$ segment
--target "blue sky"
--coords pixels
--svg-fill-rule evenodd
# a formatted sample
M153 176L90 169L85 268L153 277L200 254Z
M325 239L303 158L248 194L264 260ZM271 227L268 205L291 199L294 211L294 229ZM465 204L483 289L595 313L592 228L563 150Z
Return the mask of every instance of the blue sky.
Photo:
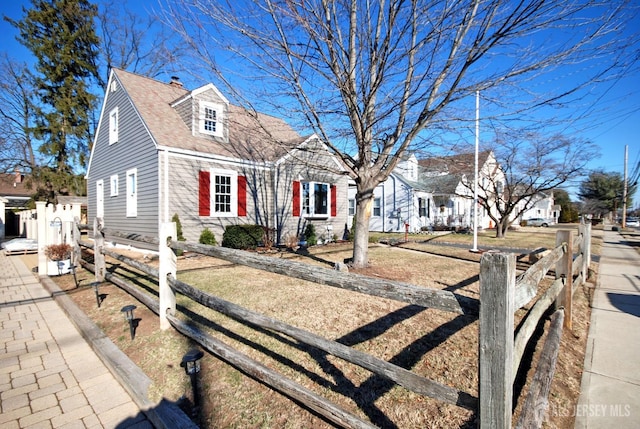
M602 169L606 171L616 171L622 174L624 167L624 147L628 145L628 166L631 171L640 160L640 74L635 66L636 74L627 76L613 85L609 84L607 89L601 87L588 102L586 108L592 111L589 119L569 128L570 132L592 141L599 147L600 157L592 160L588 165L588 169ZM9 53L10 57L27 60L30 54L15 39L17 30L3 19L0 23L0 51ZM25 0L5 1L0 5L0 14L18 20L22 18L22 5L30 6L30 2ZM142 15L146 9L156 8L156 2L141 2L132 0L125 3ZM585 111L585 105L581 105L580 110ZM636 201L640 200L636 195Z

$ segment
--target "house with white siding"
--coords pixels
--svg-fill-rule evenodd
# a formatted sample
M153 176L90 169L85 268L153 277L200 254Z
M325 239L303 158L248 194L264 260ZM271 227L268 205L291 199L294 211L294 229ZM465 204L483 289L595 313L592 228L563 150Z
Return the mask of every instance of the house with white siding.
M370 231L390 232L416 232L438 228L473 228L473 186L475 163L474 153L431 158L418 160L414 153L402 159L388 178L375 189L370 224ZM479 181L498 180L502 172L492 152L487 151L479 154ZM492 223L484 207L479 207L478 216L478 227L483 228L492 228ZM351 182L349 188L349 223L355 214L355 200L356 192L355 183Z
M320 238L322 231L341 231L347 220L347 179L340 164L316 135L301 136L281 119L234 105L211 83L192 90L186 89L177 78L164 82L113 68L109 79L87 170L88 220L91 225L95 217L103 218L105 227L122 232L157 237L160 223L169 222L177 213L183 228L183 236L190 241L197 241L204 228L210 229L220 243L225 227L236 224L258 224L273 232L277 244L291 236L299 237L308 223L314 224Z

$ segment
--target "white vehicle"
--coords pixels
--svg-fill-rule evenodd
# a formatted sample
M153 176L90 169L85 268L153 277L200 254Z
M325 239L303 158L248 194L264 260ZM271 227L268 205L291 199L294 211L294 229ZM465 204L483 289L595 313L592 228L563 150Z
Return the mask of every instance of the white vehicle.
M529 226L547 227L550 225L554 224L554 221L550 219L540 218L531 218L526 220L526 225Z

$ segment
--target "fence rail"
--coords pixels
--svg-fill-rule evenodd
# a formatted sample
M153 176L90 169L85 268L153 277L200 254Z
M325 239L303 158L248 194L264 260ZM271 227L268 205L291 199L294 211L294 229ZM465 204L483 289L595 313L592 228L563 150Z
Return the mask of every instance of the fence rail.
M516 279L515 256L511 254L489 252L482 256L480 271L480 303L479 374L479 407L480 427L507 429L512 427L513 393L513 384L521 365L525 349L549 308L555 309L548 336L523 408L518 427L539 428L547 406L550 382L553 377L558 347L562 333L562 327L571 329L573 295L578 286L584 283L588 277L590 258L591 224L580 224L577 238L573 238L573 231L559 230L556 236L556 247ZM553 267L556 279L551 285L530 307L524 316L518 330L514 335L514 313L538 295L540 282ZM574 245L577 253L574 259Z
M274 389L291 397L341 427L373 427L369 423L350 413L185 322L176 317L176 292L227 316L262 328L281 333L378 374L413 392L478 412L481 427L510 428L512 423L513 397L513 382L521 364L525 348L550 307L556 306L549 334L518 427L539 427L537 422L546 399L557 356L553 356L561 337L562 325L570 327L570 310L573 291L587 278L590 259L590 225L581 225L576 239L569 231L558 231L557 247L516 279L516 255L496 252L487 252L482 256L480 266L480 301L449 292L340 272L335 270L229 249L173 240L176 235L175 223L162 224L159 239L105 229L100 218L94 221L94 241L82 240L78 225L74 230L75 252L79 255L81 247L93 249L94 264L78 259L78 263L95 273L97 281L108 280L122 288L159 315L161 329L173 328L195 340L210 352L235 366ZM450 386L444 385L375 357L219 298L178 280L174 250L184 250L214 257L234 263L335 287L437 309L457 314L478 315L480 324L478 373L479 377L479 398ZM159 268L152 267L104 247L105 235L159 246ZM106 270L105 256L113 258L158 281L159 299L151 296L118 275ZM540 281L554 268L556 281L531 305L516 334L514 327L514 313L538 295ZM574 245L578 255L573 259Z

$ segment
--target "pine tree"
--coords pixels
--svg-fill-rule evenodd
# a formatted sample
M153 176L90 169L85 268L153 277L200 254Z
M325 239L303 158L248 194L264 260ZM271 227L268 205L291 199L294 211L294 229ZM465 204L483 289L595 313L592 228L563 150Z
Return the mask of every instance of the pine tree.
M42 141L38 151L51 158L51 163L41 176L58 193L68 193L72 185L74 166L84 165L92 136L91 113L94 109L97 98L89 89L93 81L100 81L97 66L99 39L95 31L94 19L97 14L97 7L86 0L33 0L30 10L23 7L24 17L21 21L8 20L19 30L18 40L33 53L36 59L36 87L42 103L39 107L36 136Z

